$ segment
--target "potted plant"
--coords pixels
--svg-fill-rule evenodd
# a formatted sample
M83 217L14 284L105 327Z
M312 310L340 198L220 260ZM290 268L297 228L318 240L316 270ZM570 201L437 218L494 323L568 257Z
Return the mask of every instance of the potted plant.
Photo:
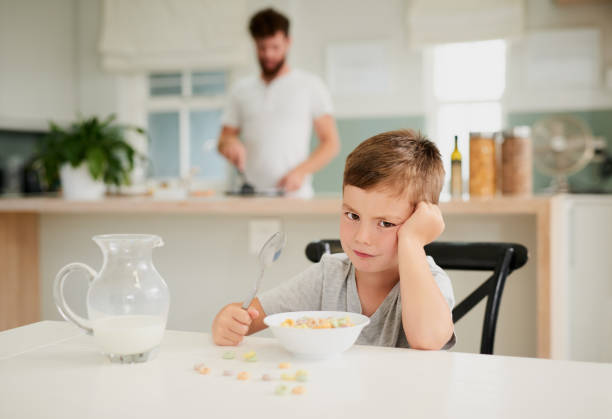
M78 200L93 200L100 199L105 195L107 185L114 185L118 187L130 183L130 172L134 166L134 160L137 155L136 150L127 142L125 135L128 130L132 130L144 135L144 130L140 128L122 125L115 123L115 115L111 115L102 121L95 116L88 119L80 119L67 128L63 128L50 121L50 132L42 141L37 154L37 162L48 185L53 185L60 181L64 198Z

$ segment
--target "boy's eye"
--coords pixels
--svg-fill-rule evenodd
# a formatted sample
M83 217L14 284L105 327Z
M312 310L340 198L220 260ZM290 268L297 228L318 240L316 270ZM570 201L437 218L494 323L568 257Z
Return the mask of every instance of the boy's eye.
M359 220L359 216L357 214L350 212L346 212L345 215L351 220L355 221Z
M381 220L378 225L381 227L386 228L388 228L396 226L395 224L385 221L383 221Z

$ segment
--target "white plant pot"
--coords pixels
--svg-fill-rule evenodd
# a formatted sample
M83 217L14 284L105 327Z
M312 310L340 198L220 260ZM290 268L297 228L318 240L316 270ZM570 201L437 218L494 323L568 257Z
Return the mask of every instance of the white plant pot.
M101 180L96 180L91 176L87 164L83 163L74 169L70 164L64 164L60 169L60 177L63 193L63 197L68 200L100 200L104 197L106 190L106 184Z

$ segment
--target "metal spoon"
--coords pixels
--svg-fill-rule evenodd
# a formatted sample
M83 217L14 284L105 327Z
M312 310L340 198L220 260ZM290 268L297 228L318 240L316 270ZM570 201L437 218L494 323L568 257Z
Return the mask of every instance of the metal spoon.
M260 270L258 278L256 280L254 288L243 304L242 309L248 309L252 301L256 296L262 280L265 268L266 268L279 258L280 254L286 243L286 234L282 232L276 232L265 242L259 252L259 264Z

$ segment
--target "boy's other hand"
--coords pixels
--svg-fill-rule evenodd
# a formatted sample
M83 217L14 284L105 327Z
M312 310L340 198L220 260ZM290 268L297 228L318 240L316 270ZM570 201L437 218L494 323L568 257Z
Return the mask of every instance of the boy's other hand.
M406 239L417 242L420 246L424 246L434 241L444 231L445 225L441 212L438 205L426 202L419 202L416 207L413 213L403 224L398 231L398 239L402 240Z
M245 311L242 307L240 303L234 303L226 306L218 313L213 322L212 330L213 340L215 344L225 346L235 346L242 342L243 338L249 332L249 327L254 319L258 318L260 314L258 310L252 307Z

